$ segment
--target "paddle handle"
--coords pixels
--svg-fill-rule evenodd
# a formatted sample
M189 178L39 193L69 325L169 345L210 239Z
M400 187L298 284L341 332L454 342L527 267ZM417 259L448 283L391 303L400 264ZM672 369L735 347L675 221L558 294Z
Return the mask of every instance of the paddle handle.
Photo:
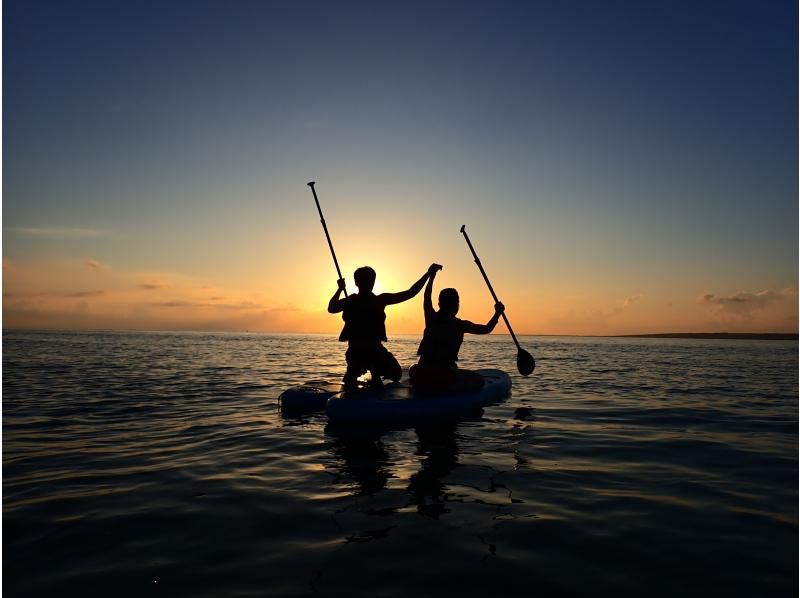
M486 283L496 304L500 302L484 269L478 256L465 230L465 225L461 225L460 232L463 234L466 241L477 265ZM515 344L519 350L522 350L520 345L513 331L505 312L501 314Z
M311 188L320 219L326 237L339 279L343 279L335 253L327 226L318 199L315 189L315 181L311 181L306 184ZM347 291L344 290L345 297L347 297Z

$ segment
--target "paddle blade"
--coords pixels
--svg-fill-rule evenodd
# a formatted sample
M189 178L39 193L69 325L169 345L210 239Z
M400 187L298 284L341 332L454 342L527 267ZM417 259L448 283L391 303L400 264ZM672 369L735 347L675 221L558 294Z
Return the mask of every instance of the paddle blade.
M535 360L531 354L521 348L518 350L517 361L517 365L519 373L524 376L530 375L535 370Z

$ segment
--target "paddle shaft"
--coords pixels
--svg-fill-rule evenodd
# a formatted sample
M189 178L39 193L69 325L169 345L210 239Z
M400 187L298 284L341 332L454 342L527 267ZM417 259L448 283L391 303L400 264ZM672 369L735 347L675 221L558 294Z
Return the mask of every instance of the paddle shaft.
M343 279L340 269L326 224L314 186L316 182L312 181L307 184L311 189L320 217L320 221L324 230L327 241L337 272L339 279ZM347 291L343 290L345 297L347 297Z
M463 234L476 263L486 283L495 302L499 304L499 300L484 269L478 256L465 230L465 225L462 225L460 232ZM514 342L519 350L522 350L520 345L512 329L505 312L504 311L501 315L511 335Z

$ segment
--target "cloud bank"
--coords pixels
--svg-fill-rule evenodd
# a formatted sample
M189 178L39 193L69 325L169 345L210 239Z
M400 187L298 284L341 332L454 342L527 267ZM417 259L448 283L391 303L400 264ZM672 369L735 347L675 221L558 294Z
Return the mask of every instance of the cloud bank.
M94 259L69 261L25 262L5 259L4 264L3 322L6 328L26 328L180 330L306 332L327 332L341 325L339 320L332 317L322 309L306 309L273 301L256 293L216 285L177 273L124 271L106 266Z
M752 318L756 312L762 311L777 306L788 306L797 302L797 292L793 289L787 288L780 291L765 290L757 292L741 292L728 296L718 296L708 293L702 295L697 298L697 303L708 307L717 314L745 318Z

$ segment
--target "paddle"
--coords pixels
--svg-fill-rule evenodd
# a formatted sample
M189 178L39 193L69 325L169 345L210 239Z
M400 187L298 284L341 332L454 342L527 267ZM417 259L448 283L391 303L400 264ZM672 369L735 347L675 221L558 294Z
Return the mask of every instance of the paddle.
M518 350L517 359L517 364L518 370L524 377L529 375L535 370L535 361L532 355L523 349L521 347L512 329L505 312L503 311L502 316ZM476 263L494 299L495 303L499 303L499 300L487 276L468 236L464 224L459 231L463 234Z
M321 223L325 233L326 237L333 259L339 279L343 279L338 263L327 227L317 196L314 185L316 181L312 181L306 184L311 188L318 211L321 219ZM347 297L347 291L344 290L345 297Z

